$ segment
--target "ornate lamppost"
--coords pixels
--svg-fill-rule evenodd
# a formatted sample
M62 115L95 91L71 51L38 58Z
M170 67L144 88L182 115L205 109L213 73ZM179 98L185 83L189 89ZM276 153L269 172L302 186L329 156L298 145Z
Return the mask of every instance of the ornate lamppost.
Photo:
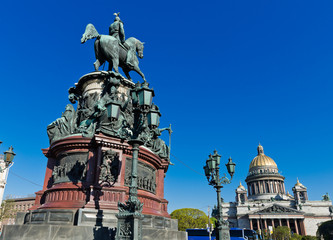
M4 192L4 191L6 184L9 171L9 168L14 164L13 160L15 155L17 155L13 152L13 148L11 145L8 150L4 152L3 158L0 158L0 208L2 203ZM0 144L2 143L1 141Z
M137 175L139 147L144 144L141 139L145 133L143 130L147 129L146 122L149 122L149 124L158 126L160 114L156 113L155 111L151 111L152 105L152 99L154 95L153 89L150 89L148 83L144 82L143 84L137 83L134 89L131 90L131 95L133 106L134 121L133 134L131 138L128 142L132 147L132 158L131 181L129 189L129 199L124 203L118 202L118 208L119 212L117 215L118 221L117 236L117 240L142 240L142 221L143 217L142 213L143 203L140 202L138 198L138 188L137 183L138 173ZM117 114L109 114L112 115L117 116ZM147 114L149 119L147 121ZM117 110L117 107L113 108Z
M227 164L226 163L227 170L231 177L229 181L224 172L224 176L220 177L220 163L221 155L218 154L216 150L215 150L213 155L210 154L208 160L206 160L206 165L202 168L204 168L205 174L210 185L211 185L216 189L217 195L217 206L218 210L217 215L216 230L217 240L230 240L229 225L228 221L223 220L222 211L221 192L221 188L223 188L223 184L230 184L233 176L235 172L235 165L230 157L229 160Z

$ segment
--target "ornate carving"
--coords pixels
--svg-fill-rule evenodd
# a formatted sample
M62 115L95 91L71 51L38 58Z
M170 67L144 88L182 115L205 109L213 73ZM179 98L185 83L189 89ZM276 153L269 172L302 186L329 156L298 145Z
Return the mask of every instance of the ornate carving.
M54 168L52 173L53 177L53 181L55 185L56 184L62 182L71 182L76 183L79 181L85 181L86 169L87 157L87 153L70 153L72 154L64 155L60 156L58 163Z
M123 237L131 236L132 234L132 225L130 221L125 221L121 223L119 227L119 235Z
M99 95L96 91L95 93L87 94L81 98L80 98L77 111L78 119L77 123L78 125L77 132L79 132L83 133L83 136L90 137L95 133L97 117L98 117L96 112L95 109L95 105L99 98L101 97Z
M126 216L136 214L138 214L138 216L141 216L142 209L143 207L143 203L140 202L139 199L135 198L136 199L132 199L125 202L127 203L118 202L118 207L119 211L118 216Z
M156 176L155 169L145 163L139 162L138 165L138 174L137 178L138 188L139 189L151 192L155 194L156 192ZM127 157L126 161L125 176L125 182L124 182L126 186L130 186L131 180L131 163L132 159Z
M99 179L102 186L111 186L117 181L119 174L120 168L120 164L119 155L115 152L111 150L109 150L103 153L103 161L100 167L100 174Z
M286 208L282 206L274 204L274 205L271 206L271 207L264 209L260 211L257 212L259 213L299 213L298 211L288 208Z

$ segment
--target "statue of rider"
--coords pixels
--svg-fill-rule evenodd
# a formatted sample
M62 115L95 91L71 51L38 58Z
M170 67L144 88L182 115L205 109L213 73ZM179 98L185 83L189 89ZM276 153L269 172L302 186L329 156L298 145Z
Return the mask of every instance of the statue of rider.
M123 24L119 16L120 12L116 13L113 14L116 16L114 22L110 25L109 30L109 35L114 37L118 40L120 47L123 47L126 51L127 49L126 63L129 67L133 68L134 67L132 63L131 62L133 58L133 52L125 41L125 34Z

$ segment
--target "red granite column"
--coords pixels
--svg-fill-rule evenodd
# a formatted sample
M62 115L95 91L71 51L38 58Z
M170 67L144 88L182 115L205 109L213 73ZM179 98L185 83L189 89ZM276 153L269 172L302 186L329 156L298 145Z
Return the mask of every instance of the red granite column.
M258 229L261 229L259 221L259 219L255 219L258 221L257 222Z
M295 228L296 232L296 234L299 234L297 222L297 219L294 219Z
M267 227L267 221L268 220L264 219L264 223L265 229L269 229Z

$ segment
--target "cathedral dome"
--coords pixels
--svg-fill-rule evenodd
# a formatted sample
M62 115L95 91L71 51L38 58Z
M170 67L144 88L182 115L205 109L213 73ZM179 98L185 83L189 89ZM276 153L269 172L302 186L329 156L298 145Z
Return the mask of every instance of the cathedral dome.
M252 160L250 164L249 171L251 171L251 169L259 167L266 167L277 168L277 165L273 159L265 155L264 152L263 147L259 144L258 148L257 146L258 154L253 160Z

